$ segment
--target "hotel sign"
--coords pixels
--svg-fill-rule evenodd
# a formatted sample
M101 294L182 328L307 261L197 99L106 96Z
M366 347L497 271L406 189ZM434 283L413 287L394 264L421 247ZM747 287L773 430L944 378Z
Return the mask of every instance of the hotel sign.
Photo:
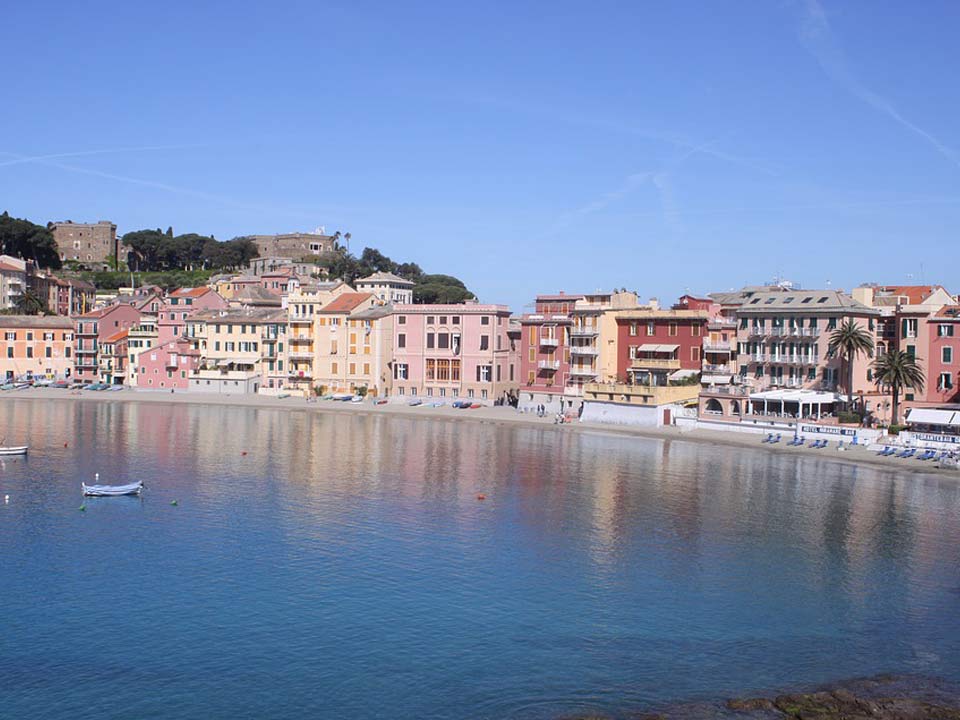
M946 435L927 433L910 432L908 433L901 433L901 435L905 435L914 440L933 442L950 443L956 444L960 443L960 436L950 435Z
M857 430L850 428L844 428L833 426L807 425L801 425L801 432L815 433L830 434L848 436L853 436L857 435Z

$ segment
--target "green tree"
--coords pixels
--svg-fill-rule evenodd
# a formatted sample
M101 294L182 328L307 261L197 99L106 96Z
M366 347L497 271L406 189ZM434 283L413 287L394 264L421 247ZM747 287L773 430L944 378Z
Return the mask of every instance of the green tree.
M924 372L914 356L906 352L898 350L891 350L877 358L874 363L874 381L878 387L885 386L890 390L892 401L892 415L891 424L897 424L899 419L899 397L902 389L912 389L922 393L925 382Z
M33 223L25 219L11 218L5 211L0 217L0 253L9 255L27 260L32 260L40 267L59 269L61 264L57 246L51 231L47 228Z
M134 231L124 234L121 239L121 243L130 249L128 256L128 266L135 271L153 271L161 269L161 245L171 237L163 233L159 228L154 230L144 230Z
M873 339L869 332L852 319L848 319L832 332L829 339L829 351L840 354L846 372L847 408L853 407L853 367L855 359L862 354L872 356L874 345Z

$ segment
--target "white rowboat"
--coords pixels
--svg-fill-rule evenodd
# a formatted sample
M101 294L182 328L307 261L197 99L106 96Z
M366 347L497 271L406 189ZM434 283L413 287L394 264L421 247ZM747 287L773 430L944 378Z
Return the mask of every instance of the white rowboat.
M30 446L12 446L8 447L0 447L0 456L18 455L22 455L27 454L28 448Z
M143 481L122 485L87 485L82 482L83 495L88 496L110 496L139 495L143 488Z

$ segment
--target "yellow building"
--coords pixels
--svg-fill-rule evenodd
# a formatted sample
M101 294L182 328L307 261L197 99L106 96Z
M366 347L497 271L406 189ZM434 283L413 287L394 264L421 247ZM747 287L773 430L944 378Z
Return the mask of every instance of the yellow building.
M285 310L269 308L249 308L240 310L210 310L197 313L187 319L187 337L194 348L200 352L201 358L199 368L191 373L189 387L191 391L227 394L253 394L265 389L279 390L284 388L287 380L286 357L287 315Z
M314 328L314 386L328 393L354 393L364 388L368 394L381 396L389 393L391 378L390 366L393 338L392 307L380 305L377 296L371 293L343 293L318 311Z
M354 293L354 289L342 281L328 282L305 283L289 294L287 310L288 330L288 348L287 353L289 376L288 386L306 395L310 394L314 385L314 360L315 356L314 337L315 321L320 310L335 298L346 293Z

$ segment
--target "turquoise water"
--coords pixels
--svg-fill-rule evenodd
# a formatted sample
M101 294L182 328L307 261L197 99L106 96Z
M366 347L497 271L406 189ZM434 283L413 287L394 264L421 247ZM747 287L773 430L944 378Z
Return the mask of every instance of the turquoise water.
M960 679L960 484L954 479L840 465L818 455L803 459L755 450L491 424L221 407L2 399L0 413L7 443L30 440L30 458L0 464L0 564L0 716L15 718L551 718L590 711L615 713L786 688L881 672L910 672ZM96 472L104 483L146 479L144 498L88 499L82 513L79 483Z

